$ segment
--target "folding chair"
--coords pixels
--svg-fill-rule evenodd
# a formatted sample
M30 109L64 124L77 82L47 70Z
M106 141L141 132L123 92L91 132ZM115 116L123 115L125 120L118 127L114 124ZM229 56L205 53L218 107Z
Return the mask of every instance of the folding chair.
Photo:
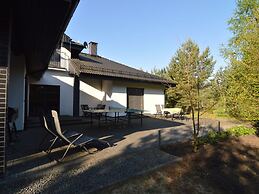
M43 121L43 125L44 129L48 132L43 139L39 145L39 149L41 149L41 145L45 142L46 138L50 135L54 138L50 140L51 144L45 152L50 153L51 153L52 149L52 148L59 138L55 131L53 129L53 122L50 122L51 118L44 116L42 116ZM81 134L75 131L67 130L63 132L63 135L67 138L71 138L76 137L80 135L82 135ZM49 127L50 126L52 127Z
M155 105L156 109L156 115L155 113L156 117L158 115L162 116L163 114L162 110L160 105L157 104Z
M110 147L110 145L108 142L91 137L81 134L80 135L75 137L76 138L67 138L62 132L59 121L57 112L54 110L51 111L53 119L56 131L56 132L58 136L63 142L67 144L67 148L62 157L60 160L61 161L62 161L71 147L78 147L89 153L90 153L87 148L86 145L91 145L97 148L98 150L101 149L101 150L105 148Z

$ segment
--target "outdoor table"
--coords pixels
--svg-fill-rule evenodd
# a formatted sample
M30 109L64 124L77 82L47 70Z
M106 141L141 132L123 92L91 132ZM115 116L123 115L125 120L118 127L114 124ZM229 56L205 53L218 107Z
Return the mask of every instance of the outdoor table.
M141 125L142 127L143 119L143 114L144 110L132 109L114 108L112 109L95 109L83 110L84 113L88 113L90 114L91 124L93 123L93 116L94 114L98 114L98 123L100 127L101 115L104 114L105 116L105 120L107 123L107 114L110 113L114 113L114 119L115 123L119 123L120 113L125 113L127 114L128 122L129 124L133 114L138 114L140 115Z
M128 117L128 122L130 125L131 117L133 114L140 114L141 125L142 127L143 119L143 114L144 110L136 109L126 109L125 113L127 113Z

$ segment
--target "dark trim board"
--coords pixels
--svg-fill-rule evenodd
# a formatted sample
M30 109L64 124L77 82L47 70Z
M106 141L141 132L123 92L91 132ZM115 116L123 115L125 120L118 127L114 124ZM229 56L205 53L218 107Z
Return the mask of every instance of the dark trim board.
M29 86L28 81L28 77L29 76L25 75L25 83L24 90L25 92L24 101L25 99L24 104L24 129L23 127L24 131L27 127L28 110L28 102L29 104L28 99L28 88Z
M79 116L79 112L80 100L80 82L79 77L75 75L74 80L73 95L73 116Z

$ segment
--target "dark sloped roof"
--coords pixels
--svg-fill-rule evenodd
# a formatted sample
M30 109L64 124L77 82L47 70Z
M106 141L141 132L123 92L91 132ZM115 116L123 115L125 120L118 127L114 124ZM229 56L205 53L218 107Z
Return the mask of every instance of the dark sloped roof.
M164 83L171 83L171 82L165 79L155 75L139 70L114 61L108 59L100 56L95 56L83 53L79 54L79 59L71 59L71 64L78 73L84 73L88 74L105 76L121 78L136 80L151 82Z

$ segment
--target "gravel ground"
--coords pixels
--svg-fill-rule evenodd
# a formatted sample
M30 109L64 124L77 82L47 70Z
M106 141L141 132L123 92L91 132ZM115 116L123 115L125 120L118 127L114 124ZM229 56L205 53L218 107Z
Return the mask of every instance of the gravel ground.
M96 137L100 137L114 144L115 146L89 155L84 152L77 152L68 156L63 163L58 163L54 160L46 157L46 153L37 153L25 158L14 160L8 164L9 168L9 175L4 179L0 181L0 193L88 193L129 178L146 172L165 164L179 160L180 159L163 152L158 149L158 129L162 129L162 143L181 140L190 137L191 133L191 121L171 121L148 118L144 120L143 126L133 125L126 128L122 126L118 128L107 128L91 130L87 128L87 134ZM227 128L238 123L228 122L224 122L222 125L223 128ZM26 145L27 153L31 153L33 146ZM51 155L55 158L60 153L58 149ZM20 141L16 150L19 151L19 147L23 147ZM28 130L27 135L31 134L36 135L35 130L33 133ZM212 122L216 127L216 121ZM78 127L78 130L82 130L82 127Z
M146 172L167 163L180 160L180 159L153 148L145 149L139 152L133 152L119 155L115 155L103 161L97 159L102 155L109 154L112 148L108 148L104 153L98 152L93 160L93 155L82 156L78 159L73 161L70 159L64 163L60 164L53 162L43 166L38 167L24 173L14 176L7 177L5 180L0 183L0 193L61 193L88 193L106 186Z

